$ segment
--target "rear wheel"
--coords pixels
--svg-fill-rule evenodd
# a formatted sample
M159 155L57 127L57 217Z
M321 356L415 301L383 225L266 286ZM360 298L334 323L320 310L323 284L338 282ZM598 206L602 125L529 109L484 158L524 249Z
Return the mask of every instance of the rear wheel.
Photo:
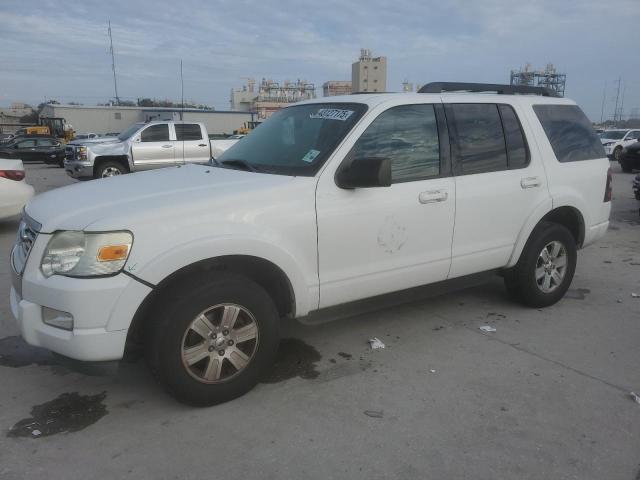
M619 162L621 157L622 151L622 147L619 146L615 148L613 154L614 160Z
M94 178L106 178L121 175L127 173L127 169L121 164L117 162L113 161L109 161L100 164L96 169L95 173Z
M279 334L279 316L274 302L264 289L248 278L233 274L222 274L216 278L190 282L163 303L159 320L149 326L147 341L147 356L150 367L163 386L180 401L193 405L206 406L228 401L244 394L255 386L264 370L272 364L277 350Z
M570 285L575 271L577 256L577 251L575 239L566 227L555 223L543 222L534 229L525 247L517 264L512 268L505 272L504 278L508 293L514 298L524 304L533 307L544 307L554 304L563 297Z

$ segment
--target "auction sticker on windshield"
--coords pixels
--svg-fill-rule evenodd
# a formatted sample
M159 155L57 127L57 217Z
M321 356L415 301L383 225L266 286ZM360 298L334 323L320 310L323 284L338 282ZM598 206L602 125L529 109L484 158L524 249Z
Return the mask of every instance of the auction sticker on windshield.
M309 118L316 119L321 119L334 120L345 121L355 112L351 110L337 109L322 108L324 109L320 109L315 113L311 113Z
M312 149L307 152L307 153L302 159L302 161L309 163L310 163L320 154L319 150Z

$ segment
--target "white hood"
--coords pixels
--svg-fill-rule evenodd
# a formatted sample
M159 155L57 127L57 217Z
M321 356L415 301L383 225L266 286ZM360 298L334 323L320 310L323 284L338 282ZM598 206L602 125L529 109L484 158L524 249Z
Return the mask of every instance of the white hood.
M209 213L220 211L224 216L232 213L235 206L242 204L243 209L254 207L260 208L268 191L279 190L295 181L295 177L264 174L196 165L189 165L124 175L110 178L82 182L38 195L25 207L27 214L42 225L42 232L49 233L58 230L80 230L95 231L129 229L140 223L171 221L185 215L205 211Z

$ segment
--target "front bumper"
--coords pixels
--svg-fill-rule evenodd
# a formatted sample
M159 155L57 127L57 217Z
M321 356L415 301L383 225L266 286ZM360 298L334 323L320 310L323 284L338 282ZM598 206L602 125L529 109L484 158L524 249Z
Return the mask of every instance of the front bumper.
M22 337L30 345L46 348L63 356L82 361L102 361L117 360L122 358L128 330L108 331L104 328L78 329L67 331L47 325L42 320L42 307L34 303L21 299L13 287L10 293L10 302L11 310L15 318Z
M64 160L64 167L67 174L73 178L80 178L93 177L93 165L90 161L70 160Z
M28 344L46 348L63 356L82 361L101 361L120 360L123 355L129 326L142 301L151 292L151 288L124 274L100 278L73 278L56 275L47 278L40 272L39 263L51 235L39 234L30 253L22 276L10 265L12 284L10 295L10 306L22 336ZM72 314L74 321L72 332L43 323L42 306Z
M613 155L614 147L615 146L605 146L603 147L607 156L609 156Z

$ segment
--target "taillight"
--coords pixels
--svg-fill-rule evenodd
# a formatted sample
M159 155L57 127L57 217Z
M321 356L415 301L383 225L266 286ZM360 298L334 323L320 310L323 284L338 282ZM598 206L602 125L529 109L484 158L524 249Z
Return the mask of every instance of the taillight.
M609 168L607 174L606 185L605 187L604 202L610 202L612 198L612 172L611 168Z
M19 181L23 180L25 177L25 172L22 170L0 170L0 178L6 178L10 180Z

